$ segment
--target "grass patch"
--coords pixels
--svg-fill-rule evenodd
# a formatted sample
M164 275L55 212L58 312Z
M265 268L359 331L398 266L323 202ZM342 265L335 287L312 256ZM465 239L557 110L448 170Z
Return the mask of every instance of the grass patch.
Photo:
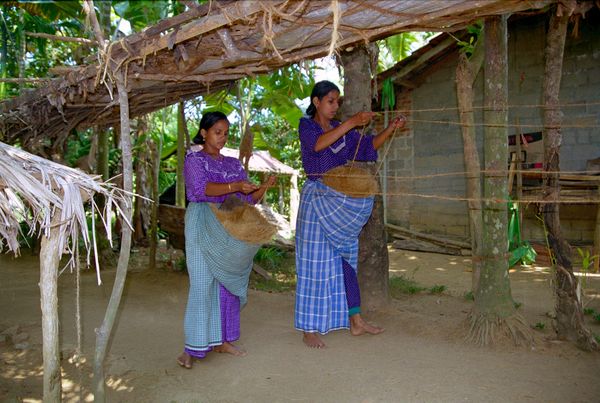
M412 279L408 279L403 276L398 276L390 279L389 284L390 293L393 298L398 298L402 295L410 294L409 295L418 293L422 291L427 290L427 288L420 285Z
M465 299L470 301L474 301L474 293L471 291L469 291L464 293L464 297Z
M541 322L537 322L533 327L536 329L540 330L544 330L545 326L545 323Z
M523 305L523 303L515 301L514 304L515 309L519 310L518 309Z
M447 288L445 285L435 285L429 289L429 292L432 294L440 294L444 292Z
M261 291L270 292L285 292L294 290L296 285L295 261L295 257L293 253L289 253L275 247L261 247L253 260L271 275L271 279L266 279L252 271L249 283L249 288Z

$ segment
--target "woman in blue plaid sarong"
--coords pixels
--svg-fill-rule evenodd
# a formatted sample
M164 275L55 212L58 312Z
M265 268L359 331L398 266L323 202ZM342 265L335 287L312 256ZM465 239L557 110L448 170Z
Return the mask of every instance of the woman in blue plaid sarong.
M261 199L267 188L273 185L275 178L270 176L260 187L248 181L247 175L238 159L224 156L219 153L228 139L229 122L222 112L211 112L203 115L198 133L193 142L202 145L202 150L188 153L185 160L184 172L188 205L185 218L186 260L190 281L190 286L184 321L185 344L184 351L177 359L178 365L191 369L194 358L203 358L211 350L238 356L245 355L244 351L231 344L240 336L240 309L246 302L247 285L252 263L252 257L256 250L248 250L243 243L230 237L218 222L207 203L223 203L227 197L234 195L249 203L254 203ZM220 253L214 250L224 245L229 253Z
M297 281L295 319L295 328L303 332L303 341L308 347L321 348L326 346L319 336L333 330L349 328L353 335L382 333L384 329L370 324L362 318L360 310L360 293L357 276L358 235L370 216L373 204L373 197L350 197L334 190L322 183L320 179L324 173L351 160L364 161L377 161L377 151L396 129L404 126L404 117L394 119L389 126L376 136L361 136L355 128L367 124L375 114L370 112L360 112L343 122L333 120L339 107L340 91L336 85L328 81L321 81L314 86L311 95L311 103L306 112L308 116L300 119L299 128L303 166L308 179L302 190L296 230L296 261Z

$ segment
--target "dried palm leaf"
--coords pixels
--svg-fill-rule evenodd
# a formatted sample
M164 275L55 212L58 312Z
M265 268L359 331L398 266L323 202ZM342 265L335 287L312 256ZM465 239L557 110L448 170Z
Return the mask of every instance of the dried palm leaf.
M115 206L127 225L131 225L122 213L116 201L125 202L129 200L124 191L83 172L39 157L0 142L0 253L6 248L18 255L19 251L18 237L21 222L27 223L33 233L49 236L51 219L56 214L60 214L59 250L72 256L67 265L73 268L77 257L75 245L81 237L87 253L87 262L90 263L90 248L96 250L95 237L95 224L88 228L85 205L89 200L93 210L98 211L106 230L110 235L110 213ZM93 200L94 194L102 194L106 199L104 211L99 211ZM97 257L95 253L99 283L99 269ZM93 233L90 241L88 229Z

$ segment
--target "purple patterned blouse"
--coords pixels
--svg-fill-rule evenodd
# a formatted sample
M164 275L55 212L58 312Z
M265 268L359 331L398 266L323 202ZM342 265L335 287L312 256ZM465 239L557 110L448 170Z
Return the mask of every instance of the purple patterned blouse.
M326 172L333 168L346 164L347 161L353 161L361 134L355 129L351 130L327 148L319 152L314 151L315 144L319 136L323 134L323 130L317 122L311 118L305 117L300 119L299 128L299 136L301 144L301 149L303 166L309 180L317 180ZM356 156L356 161L377 161L377 152L373 146L373 136L369 135L365 135L361 140L359 150ZM330 125L334 128L342 124L338 121L332 120Z
M221 203L225 201L229 194L218 196L206 196L206 187L207 183L227 183L244 180L247 180L247 175L241 163L238 159L221 155L216 159L214 159L203 151L191 152L186 155L184 166L184 174L186 186L186 192L188 201L193 202L204 202ZM235 195L248 203L254 203L251 194L250 196L236 191Z

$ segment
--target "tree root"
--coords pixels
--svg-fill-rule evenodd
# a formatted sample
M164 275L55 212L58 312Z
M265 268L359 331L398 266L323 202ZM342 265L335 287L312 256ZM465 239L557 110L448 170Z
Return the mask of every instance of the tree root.
M479 314L471 313L469 317L469 328L466 340L471 343L481 346L486 346L494 344L504 340L510 340L514 345L521 346L519 345L531 346L535 343L532 332L526 321L520 314L516 313L506 318L502 318L494 315Z

